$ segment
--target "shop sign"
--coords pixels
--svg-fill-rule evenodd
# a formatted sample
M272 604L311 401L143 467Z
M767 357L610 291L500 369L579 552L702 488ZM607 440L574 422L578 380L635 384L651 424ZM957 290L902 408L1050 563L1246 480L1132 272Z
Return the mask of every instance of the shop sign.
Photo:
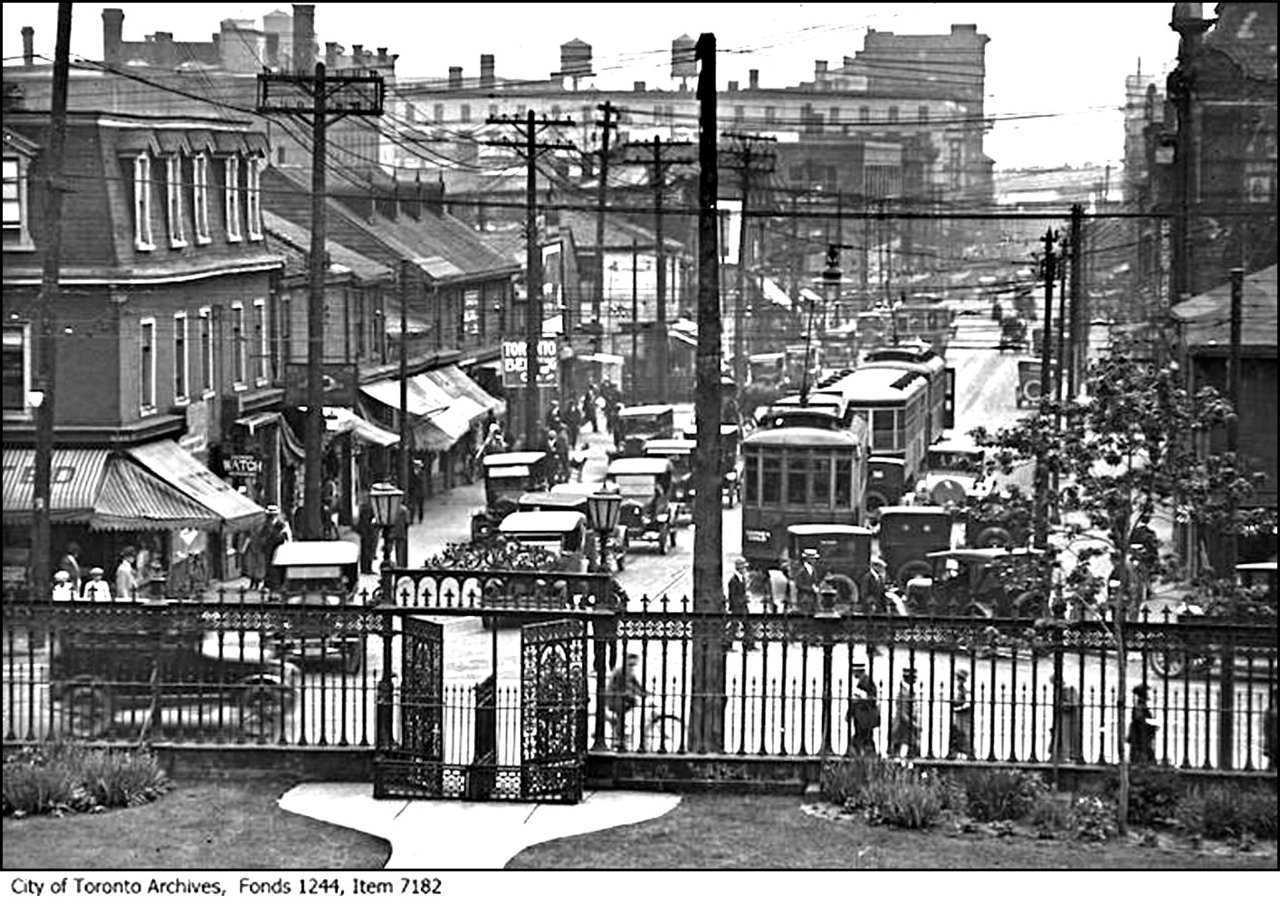
M226 475L237 477L253 477L262 471L262 462L258 457L251 454L231 454L223 458L223 468Z
M209 404L207 400L199 399L192 402L186 407L186 417L187 433L178 441L179 446L198 461L204 460L209 441Z
M357 367L355 363L325 363L321 368L322 405L354 407L357 401ZM308 405L308 364L300 362L286 363L284 373L285 405L290 407Z
M526 353L527 349L525 340L504 340L502 344L502 363L504 388L523 388L527 385L526 370ZM537 386L554 389L559 387L558 341L553 338L543 338L538 341L538 363Z

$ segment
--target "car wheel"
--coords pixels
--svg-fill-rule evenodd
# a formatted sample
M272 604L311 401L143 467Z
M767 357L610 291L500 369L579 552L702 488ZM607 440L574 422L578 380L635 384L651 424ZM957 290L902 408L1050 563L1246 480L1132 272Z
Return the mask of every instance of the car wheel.
M1026 620L1032 620L1045 617L1047 613L1044 600L1037 593L1025 593L1014 600L1012 608L1014 617Z
M280 685L267 681L253 680L243 684L239 702L240 716L240 731L247 738L263 741L276 739L282 735L284 718L288 701Z
M868 523L874 523L878 521L879 515L882 508L888 505L888 500L879 490L867 492L865 499L865 509Z
M1183 650L1166 648L1150 653L1148 656L1151 666L1159 675L1169 678L1177 677L1185 671L1186 665L1186 654Z
M1001 527L989 527L982 530L977 536L975 545L979 548L1005 548L1011 543L1011 535L1007 530Z
M905 590L909 580L916 577L932 577L932 566L926 561L918 559L904 563L899 569L894 579L899 587Z
M67 734L74 739L93 739L102 737L110 728L112 720L112 705L110 691L105 684L97 682L77 682L67 686L62 695L63 709Z

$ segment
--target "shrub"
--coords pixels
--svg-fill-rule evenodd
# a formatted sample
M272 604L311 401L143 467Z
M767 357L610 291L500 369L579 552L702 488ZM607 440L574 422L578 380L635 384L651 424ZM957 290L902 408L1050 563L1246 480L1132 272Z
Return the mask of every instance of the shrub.
M155 799L167 789L167 780L152 753L141 751L116 752L100 749L89 749L73 743L55 743L49 745L23 749L3 762L3 814L18 816L88 810L104 807L120 807L139 804Z
M856 806L863 789L870 780L884 776L886 769L892 766L889 762L877 756L843 758L824 763L820 775L820 790L824 799L842 806Z
M942 786L938 778L918 773L911 767L892 765L886 765L883 773L870 779L862 790L860 802L872 824L882 824L911 829L922 829L931 826L937 819L944 807Z
M961 781L966 793L965 810L973 819L984 822L1021 819L1030 811L1037 798L1046 792L1046 786L1036 773L1010 769L996 768L992 769L974 768L964 772Z
M1214 785L1201 790L1192 790L1179 804L1176 813L1178 825L1190 833L1213 839L1239 839L1248 834L1267 839L1275 839L1277 835L1277 807L1275 794L1265 789L1242 789L1221 785Z
M1072 805L1068 798L1046 792L1036 796L1026 816L1026 821L1040 836L1049 837L1073 832Z
M1157 825L1175 820L1178 804L1186 792L1180 775L1177 771L1166 769L1133 767L1130 776L1129 821L1133 824L1143 826ZM1109 786L1108 797L1114 799L1118 792L1118 782L1113 781Z
M1085 795L1077 798L1070 808L1070 829L1076 839L1088 842L1106 842L1115 832L1115 807L1113 803L1099 796Z

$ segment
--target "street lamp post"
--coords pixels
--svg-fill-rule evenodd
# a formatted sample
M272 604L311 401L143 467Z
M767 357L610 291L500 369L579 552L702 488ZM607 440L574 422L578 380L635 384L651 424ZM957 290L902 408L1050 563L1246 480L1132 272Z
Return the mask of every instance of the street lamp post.
M404 492L390 483L378 482L372 485L369 494L376 521L383 530L382 586L384 597L394 608L394 588L387 572L391 564L391 554L390 531L399 514ZM391 747L392 739L393 698L392 666L393 614L388 611L383 615L382 672L378 687L376 730L376 742L379 749Z
M608 545L610 537L619 520L622 498L620 494L603 489L587 495L587 511L588 521L597 534L599 541L600 565L604 573L609 574ZM613 624L601 625L599 617L593 624L594 661L597 695L606 694L606 676L609 666L609 644L605 643L606 629L610 635L614 630ZM595 751L605 750L605 732L603 708L597 708L593 738ZM607 602L603 605L594 606L597 612L612 613L612 602ZM611 597L612 586L608 591Z

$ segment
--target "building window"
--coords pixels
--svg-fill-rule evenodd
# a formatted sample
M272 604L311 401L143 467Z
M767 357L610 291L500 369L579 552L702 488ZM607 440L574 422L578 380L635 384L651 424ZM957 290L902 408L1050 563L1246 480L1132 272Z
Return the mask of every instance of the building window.
M471 123L471 106L468 104L462 104L460 107L460 121L463 123Z
M174 314L174 343L173 347L174 357L174 399L176 403L182 403L187 401L189 397L188 328L188 320L186 312L179 312Z
M735 105L733 119L735 124L738 125L742 124L745 119L745 106L741 105Z
M840 121L841 111L840 107L830 107L828 114L828 122L832 125L838 125Z
M768 124L772 124L776 123L776 108L773 106L766 106L765 111L765 122Z
M166 157L166 191L169 240L171 247L185 247L186 243L183 210L182 162L180 155L174 154Z
M278 304L279 312L277 316L280 326L280 339L281 359L280 376L284 370L283 365L288 363L292 357L292 324L291 297L287 295L282 295Z
M268 373L269 355L265 300L260 298L253 301L254 315L253 335L255 351L254 355L255 367L254 374L256 383L260 386L268 382L269 377Z
M929 111L929 107L926 105L921 105L918 109L918 119L920 123L928 123L930 118Z
M433 121L438 124L443 122L445 118L445 109L443 103L435 103L433 109Z
M262 160L256 156L246 161L246 202L247 232L250 240L262 240L263 236L262 230L261 197L260 185Z
M3 348L0 357L0 373L2 377L2 406L5 417L28 417L27 393L31 386L31 348L29 344L30 325L6 324L3 329Z
M238 387L243 386L246 382L247 343L244 308L240 302L233 302L231 306L232 312L232 354L233 384Z
M151 205L151 173L149 156L145 152L134 158L134 178L133 183L135 230L135 249L147 251L154 250L150 215Z
M213 330L213 316L210 308L201 308L199 312L200 338L200 357L201 389L205 394L210 393L214 390L215 378L215 352Z
M239 194L240 184L239 178L240 164L239 156L232 155L225 158L224 163L224 200L225 222L228 241L237 242L242 241L241 230Z
M869 106L859 106L859 123L870 123L870 110Z
M208 207L209 184L208 169L208 157L203 154L198 154L193 159L193 181L192 185L193 199L193 214L196 243L201 244L209 243L211 239L209 230Z
M27 183L27 160L16 156L5 156L3 160L3 228L4 248L31 247L28 220Z
M963 165L962 140L954 139L948 143L949 173L950 185L952 189L960 189L963 185Z
M148 317L140 322L140 358L139 369L140 391L140 407L144 415L148 414L156 408L156 369L155 320Z
M899 108L896 106L890 106L888 109L888 123L898 123L899 119Z

